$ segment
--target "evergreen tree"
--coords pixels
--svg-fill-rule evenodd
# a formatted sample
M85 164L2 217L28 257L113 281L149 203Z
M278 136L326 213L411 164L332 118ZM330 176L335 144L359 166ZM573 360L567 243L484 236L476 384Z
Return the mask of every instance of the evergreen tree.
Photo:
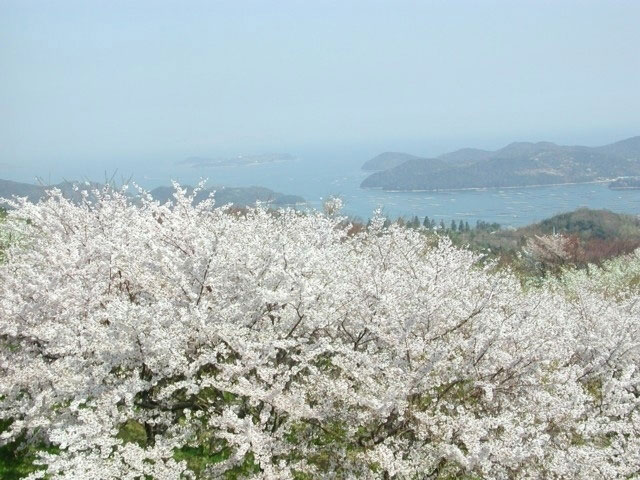
M464 226L464 222L461 220L460 219L458 226L458 230L459 232L463 232L465 228Z
M428 216L426 216L424 217L423 226L426 228L431 228L431 222Z
M452 219L451 223L450 230L454 232L457 230L457 225L454 219L453 221Z
M446 231L446 227L444 221L445 220L441 220L440 225L440 229L444 231L445 229Z
M465 221L465 226L464 224L465 231L469 232L470 230L470 226L468 222L469 221Z

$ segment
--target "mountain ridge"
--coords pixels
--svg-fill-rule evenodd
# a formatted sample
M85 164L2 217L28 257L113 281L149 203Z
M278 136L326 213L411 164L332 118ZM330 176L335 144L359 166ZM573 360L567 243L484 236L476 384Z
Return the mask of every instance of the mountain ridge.
M413 157L393 167L370 174L361 184L361 188L377 188L387 190L448 190L478 188L499 188L594 182L630 176L640 176L640 135L599 147L571 146L558 145L551 142L515 142L495 151L466 148L447 153L434 158Z
M208 197L211 192L215 191L214 199L217 206L221 206L231 203L235 206L243 207L253 205L259 202L279 207L289 206L304 203L305 199L299 196L280 193L264 187L253 186L249 187L235 187L213 186L200 191L194 200L198 202ZM36 202L43 198L50 189L57 188L61 190L64 197L76 201L80 200L81 194L73 188L78 185L78 190L87 190L104 187L104 184L93 183L65 181L54 185L39 185L0 179L0 198L10 198L15 195L21 197L26 196L29 201ZM149 191L153 198L161 203L171 200L174 190L171 186L160 186ZM185 185L183 187L190 191L194 190L192 186Z
M421 158L414 155L398 152L384 152L364 163L362 169L366 171L380 171L392 168L408 160Z

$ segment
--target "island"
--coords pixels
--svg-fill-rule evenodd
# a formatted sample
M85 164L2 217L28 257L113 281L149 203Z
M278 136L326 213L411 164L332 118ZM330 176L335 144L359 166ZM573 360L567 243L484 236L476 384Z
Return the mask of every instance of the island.
M419 159L420 157L404 153L396 152L385 152L367 161L361 168L366 171L383 171L397 166L409 160Z
M435 158L412 157L394 166L371 174L362 182L361 187L389 190L410 191L422 190L427 191L465 189L500 188L599 182L604 182L621 177L640 177L640 135L619 142L598 147L574 146L564 146L549 142L517 142L495 151L468 148L445 154Z
M269 154L247 155L239 155L232 157L209 158L205 157L193 156L177 162L178 165L185 165L194 168L227 167L232 166L249 166L290 161L296 159L293 155L285 153L286 154Z
M252 206L259 202L268 207L281 208L279 207L297 206L305 204L305 199L299 196L280 193L267 188L258 186L244 187L212 186L200 191L193 200L198 203L213 193L216 207L231 204L238 207ZM103 188L104 184L92 182L77 182L67 181L52 185L37 185L0 179L0 199L4 198L9 199L14 196L25 197L31 202L36 202L45 197L46 191L54 188L59 189L64 197L76 202L81 200L83 191L90 191ZM173 198L174 188L170 186L161 186L149 191L155 201L165 203ZM134 202L137 193L128 191ZM188 192L194 189L190 186L183 186Z

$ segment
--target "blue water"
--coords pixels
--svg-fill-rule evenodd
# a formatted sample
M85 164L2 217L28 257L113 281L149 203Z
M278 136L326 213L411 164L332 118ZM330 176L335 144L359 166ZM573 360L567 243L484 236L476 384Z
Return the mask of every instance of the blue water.
M359 184L368 175L359 168L372 155L355 153L316 152L302 155L292 161L240 167L194 168L177 164L175 159L109 163L110 170L118 168L117 178L132 176L138 183L147 188L168 184L172 178L184 184L193 184L201 178L208 178L208 184L235 186L264 186L283 193L300 195L306 199L310 207L319 208L327 195L337 195L343 198L345 205L344 213L366 220L377 207L382 207L384 212L391 217L417 215L422 219L425 215L448 224L451 219L468 221L472 225L478 220L500 223L504 226L518 226L538 221L549 216L581 207L603 208L618 212L640 214L640 190L612 191L604 184L591 184L469 191L431 192L389 192L360 189ZM104 165L84 164L66 168L65 172L50 169L51 180L59 181L61 175L72 179L86 178L99 181L104 179ZM22 169L19 175L8 175L3 177L27 182L40 173Z

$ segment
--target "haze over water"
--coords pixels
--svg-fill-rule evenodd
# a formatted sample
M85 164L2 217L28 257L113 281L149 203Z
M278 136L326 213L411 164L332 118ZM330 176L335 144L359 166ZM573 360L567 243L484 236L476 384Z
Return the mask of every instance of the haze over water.
M635 1L457 1L437 2L356 0L345 2L176 1L156 0L93 2L70 0L34 2L5 0L0 7L0 178L26 182L88 179L100 182L117 170L116 180L130 176L147 188L168 184L171 179L191 184L206 176L211 184L234 186L262 185L284 193L301 195L316 207L329 193L344 196L346 213L366 218L380 205L390 215L493 221L515 226L580 206L638 213L638 191L610 191L603 185L566 186L479 192L399 193L359 190L362 163L383 151L400 151L429 157L464 147L498 148L514 141L549 141L565 144L599 145L640 134L640 96L637 88L640 3ZM290 153L299 159L292 162L247 167L194 169L176 164L188 156L234 156L239 154Z
M360 169L361 161L328 159L325 163L302 158L295 161L243 167L223 167L181 172L181 176L187 183L197 180L199 174L207 175L210 183L237 185L264 185L275 190L302 195L312 207L319 208L323 199L330 195L339 195L345 202L344 213L364 219L370 218L374 209L382 207L385 214L391 217L404 216L408 218L416 215L422 218L426 215L437 220L443 219L448 224L451 219L467 221L473 224L478 220L500 223L505 226L519 226L541 220L554 214L573 210L581 207L604 208L623 213L638 214L640 210L640 190L609 190L606 183L600 184L565 185L538 187L438 192L390 192L362 189L358 186L368 174Z
M330 195L340 196L345 202L344 214L367 220L376 208L382 207L385 214L391 217L403 216L407 218L417 215L422 220L425 215L448 224L453 219L467 221L472 225L478 220L499 223L504 226L519 226L534 222L558 213L569 211L582 207L604 208L623 213L638 214L640 210L640 190L609 190L606 183L592 184L438 192L389 192L360 188L360 183L369 173L361 170L361 166L368 157L368 151L345 151L308 152L298 155L294 160L256 165L193 168L170 159L163 161L154 160L153 166L140 162L121 162L118 170L100 170L99 165L68 165L63 177L50 172L37 172L23 168L4 173L20 173L12 179L33 182L37 175L45 182L56 183L64 178L103 181L106 175L118 183L129 178L148 189L167 184L173 179L183 184L193 185L205 178L208 185L247 186L264 186L283 193L300 195L306 199L308 208L320 208L324 198Z

